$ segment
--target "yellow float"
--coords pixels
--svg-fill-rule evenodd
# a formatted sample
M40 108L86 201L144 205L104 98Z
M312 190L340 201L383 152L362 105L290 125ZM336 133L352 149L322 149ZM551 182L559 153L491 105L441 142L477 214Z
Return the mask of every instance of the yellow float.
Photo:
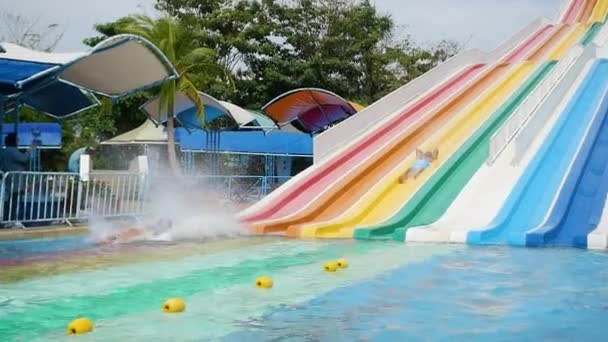
M163 306L163 311L166 313L179 313L185 311L186 306L184 300L181 298L173 298L166 300Z
M82 317L74 320L68 325L67 329L67 333L71 335L82 334L88 333L93 331L94 325L93 323L90 319Z
M348 260L344 258L340 259L337 262L339 268L344 269L348 268L349 264Z
M261 276L263 277L259 277L256 281L256 287L259 288L263 288L268 289L273 287L273 279L267 276Z
M333 261L329 262L327 262L324 266L324 270L327 272L336 272L339 267L337 262Z

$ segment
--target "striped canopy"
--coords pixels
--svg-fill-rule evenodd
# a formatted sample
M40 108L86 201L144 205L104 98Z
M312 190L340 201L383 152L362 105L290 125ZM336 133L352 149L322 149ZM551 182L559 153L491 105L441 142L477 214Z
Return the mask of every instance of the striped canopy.
M311 134L321 131L333 124L349 117L358 112L362 106L347 101L338 95L326 90L314 88L304 88L291 91L279 96L271 101L262 108L265 113L276 122L277 125L286 130L291 131L295 130Z

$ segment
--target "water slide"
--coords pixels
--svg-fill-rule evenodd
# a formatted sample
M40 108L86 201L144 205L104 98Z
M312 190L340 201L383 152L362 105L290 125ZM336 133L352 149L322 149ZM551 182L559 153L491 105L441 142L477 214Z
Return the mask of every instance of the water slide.
M415 141L408 135L394 148L386 151L386 156L361 172L363 180L375 178L380 180L366 183L365 188L361 189L362 194L354 204L344 210L325 215L309 224L292 227L300 230L302 236L331 238L342 237L352 237L354 228L359 224L380 220L397 210L411 195L466 138L470 132L482 124L489 109L496 107L501 99L519 85L535 67L532 63L524 63L511 66L503 64L497 66L484 82L478 82L464 94L446 107L440 110L435 118L441 119L447 116L452 116L448 122L428 129L425 140ZM439 159L433 163L432 167L415 181L399 184L396 179L414 162L416 146L428 150L437 148L441 151Z
M444 213L436 210L442 216L428 216L423 220L411 224L412 228L407 230L406 241L413 242L465 242L468 231L477 230L490 224L492 219L497 215L517 181L521 176L564 110L569 102L563 98L576 91L585 79L585 73L591 59L595 58L595 47L590 47L583 52L579 49L553 67L549 74L517 109L508 120L504 122L501 128L477 147L479 153L483 152L476 161L477 172L456 196ZM457 179L449 178L446 183L456 183ZM473 163L472 153L467 162ZM491 163L484 163L487 157ZM470 214L473 207L475 215ZM435 201L446 201L440 198ZM404 230L398 230L402 235Z
M561 60L544 82L525 102L514 115L491 140L498 140L501 146L495 147L494 153L505 150L493 163L483 165L452 203L447 211L438 220L432 215L409 226L416 226L407 230L406 241L415 242L466 242L468 231L476 230L489 225L504 203L508 195L540 146L553 127L558 118L557 114L562 112L567 102L563 100L575 91L584 79L583 69L590 59L595 58L596 47L582 48L595 40L601 45L605 43L608 37L608 31L603 27L603 23L595 22L581 40L582 47L571 49L568 56ZM608 1L600 0L597 4L592 20L597 20L597 15L605 19L608 9ZM509 143L517 133L523 132L525 139L517 139L519 146L525 146L516 149L515 143ZM399 229L397 238L401 239L405 229ZM442 203L446 198L433 199L433 203ZM525 130L520 127L532 121ZM470 208L475 208L475 215L470 214ZM534 113L534 120L528 119ZM516 163L516 151L519 156ZM418 227L416 223L423 224Z
M548 62L543 65L506 101L480 129L475 132L466 142L414 196L399 212L388 221L379 226L367 228L363 227L355 233L358 238L372 238L376 236L385 236L390 233L394 239L402 241L405 239L405 233L409 227L430 224L437 220L445 211L476 171L486 160L490 137L514 111L528 95L545 77L554 68L555 62Z
M588 222L596 204L604 201L608 191L606 185L608 178L608 120L605 112L598 115L598 119L591 128L562 187L558 197L550 214L542 226L526 233L526 246L559 246L587 248L587 236L597 227Z
M378 238L384 239L391 235L395 239L402 241L406 238L405 233L410 226L428 225L438 220L445 212L455 198L485 161L490 137L542 80L555 63L551 62L543 65L515 95L505 103L501 109L475 134L468 141L424 187L414 195L398 213L389 220L381 224L370 227L362 227L355 232L355 237L362 239ZM550 60L561 58L575 42L583 36L585 25L574 25L570 27L562 26L554 30L553 36L539 46L537 50L531 54L530 59L541 59L543 55L547 55ZM431 240L438 238L431 233L423 238ZM439 236L445 238L445 234Z
M348 208L348 202L358 198L346 187L353 179L360 178L360 166L373 162L379 151L387 148L386 140L377 144L379 127L374 127L375 131L346 149L329 156L312 171L296 180L273 196L269 196L266 201L243 213L241 217L245 222L256 227L258 232L269 232L284 231L287 227L297 228L299 224L313 222L324 216L317 216L318 212L327 213L332 210L325 210L329 204L339 203L333 207L339 210ZM560 40L561 36L555 37L550 26L546 25L527 37L526 45L533 45L544 39L551 40ZM347 201L332 201L337 193L348 193L352 196L342 196L338 197ZM521 59L523 46L518 50L509 55ZM386 126L391 126L389 121L385 126L384 133L390 137L394 131L386 130ZM569 12L576 12L576 0L570 7ZM558 31L571 33L574 29L568 27ZM424 100L428 100L428 96L420 98L417 104ZM419 123L411 120L409 127ZM429 111L434 106L426 106L425 110ZM404 116L399 114L396 120ZM439 87L434 92L443 88ZM354 157L360 157L357 161ZM354 160L356 163L348 163ZM297 232L299 229L291 229ZM362 147L373 147L367 149Z
M591 133L608 108L608 102L605 95L608 90L608 61L603 60L595 62L584 84L574 96L565 112L535 158L516 185L505 204L491 225L480 231L473 231L468 234L467 242L474 244L500 244L525 245L528 231L546 223L547 215L555 204L556 197L566 178L568 171L572 169L576 156L585 146L583 138Z
M295 186L280 199L275 200L261 210L253 211L253 215L245 216L244 221L248 223L256 222L259 232L270 232L286 230L286 225L276 218L287 218L292 220L306 215L309 207L318 207L323 201L324 196L332 195L331 186L336 187L338 192L343 187L342 183L352 179L359 172L353 164L368 162L373 157L377 158L382 156L383 147L390 143L394 144L397 133L403 135L414 129L420 128L423 123L420 119L429 109L448 101L453 101L455 91L465 91L461 89L470 82L481 78L486 80L485 86L493 77L483 77L479 74L488 74L489 70L482 65L476 65L466 70L454 78L435 92L421 99L413 104L397 118L377 131L352 149L348 153L344 153L330 162L318 172L306 178L299 186ZM533 44L546 30L543 26L539 31L531 35L524 45L513 50L512 56L519 56L518 49L524 48L526 44ZM424 119L429 120L431 116L427 113Z

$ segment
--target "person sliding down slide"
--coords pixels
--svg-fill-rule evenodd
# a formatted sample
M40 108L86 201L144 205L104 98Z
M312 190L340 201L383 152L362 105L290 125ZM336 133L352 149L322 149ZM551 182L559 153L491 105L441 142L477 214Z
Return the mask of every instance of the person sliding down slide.
M97 243L99 245L104 245L122 243L126 243L138 240L144 240L149 237L153 238L158 236L170 230L173 226L173 222L169 219L160 219L153 225L149 226L145 226L142 228L138 228L132 227L117 233Z
M416 160L413 166L407 170L404 174L399 177L399 183L403 184L410 179L415 179L435 161L438 157L439 152L436 148L432 152L430 151L424 152L420 149L416 149Z

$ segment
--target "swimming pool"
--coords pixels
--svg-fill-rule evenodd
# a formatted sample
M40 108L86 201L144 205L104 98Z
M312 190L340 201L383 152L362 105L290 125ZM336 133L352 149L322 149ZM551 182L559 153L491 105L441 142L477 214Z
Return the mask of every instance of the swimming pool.
M121 340L179 341L222 340L230 341L257 340L380 340L603 340L608 330L608 254L558 249L480 248L444 245L407 245L389 242L314 242L285 240L274 238L245 238L202 243L130 246L124 249L101 252L93 247L60 257L61 252L46 261L45 271L29 278L0 284L0 335L9 340L69 340L64 328L74 318L82 315L92 318L96 324L95 332L78 338L93 341ZM183 314L169 315L161 313L162 301L173 296L185 297L187 309ZM322 271L324 262L343 256L348 257L351 265L348 269L332 274ZM269 291L254 288L255 278L264 274L274 277L275 287ZM81 272L75 266L61 269L57 264L86 265ZM5 266L25 269L31 265Z

